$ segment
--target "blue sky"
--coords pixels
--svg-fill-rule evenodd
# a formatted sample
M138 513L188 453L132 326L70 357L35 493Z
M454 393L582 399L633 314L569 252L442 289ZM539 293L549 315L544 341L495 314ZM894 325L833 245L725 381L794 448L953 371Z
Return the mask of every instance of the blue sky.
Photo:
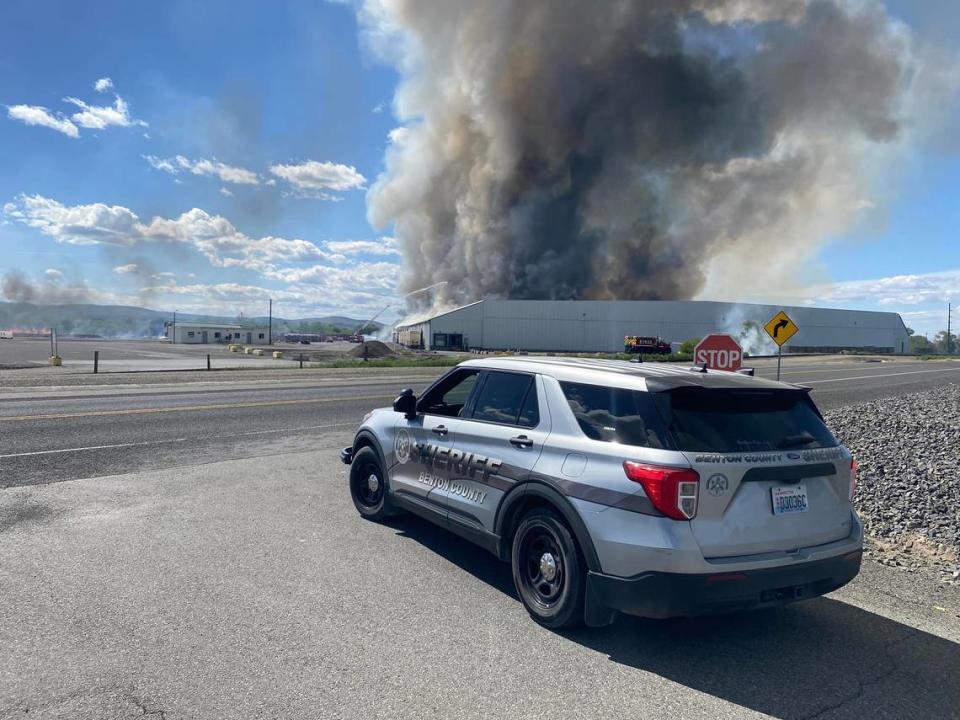
M18 270L33 286L35 299L130 303L163 309L262 313L273 296L278 315L365 314L389 305L388 318L403 314L395 289L401 259L389 228L376 230L366 220L366 194L383 169L388 135L398 124L390 104L399 79L395 71L364 51L351 5L322 2L62 2L6 1L0 31L0 255L0 274ZM960 250L955 236L960 225L960 142L942 129L910 152L876 191L882 200L852 231L825 244L816 263L824 270L807 297L809 303L900 311L909 325L931 333L944 326L946 301L960 301ZM956 52L960 33L955 10L937 10L900 0L888 6L918 34Z

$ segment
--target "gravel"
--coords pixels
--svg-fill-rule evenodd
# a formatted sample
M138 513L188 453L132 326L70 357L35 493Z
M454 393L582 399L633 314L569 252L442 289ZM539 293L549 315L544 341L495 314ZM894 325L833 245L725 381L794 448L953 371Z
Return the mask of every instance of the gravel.
M960 552L960 385L951 384L926 392L887 398L831 410L824 413L828 424L844 445L851 449L858 462L859 476L856 503L869 539L869 552L884 564L912 569L931 564L939 566L951 581L960 578L957 557Z

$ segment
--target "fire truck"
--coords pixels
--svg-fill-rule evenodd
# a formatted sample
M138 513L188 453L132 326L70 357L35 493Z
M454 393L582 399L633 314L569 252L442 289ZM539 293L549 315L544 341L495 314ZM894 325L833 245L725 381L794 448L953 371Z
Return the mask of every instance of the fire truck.
M626 336L624 343L625 353L644 354L668 354L672 351L670 344L659 337L639 336Z

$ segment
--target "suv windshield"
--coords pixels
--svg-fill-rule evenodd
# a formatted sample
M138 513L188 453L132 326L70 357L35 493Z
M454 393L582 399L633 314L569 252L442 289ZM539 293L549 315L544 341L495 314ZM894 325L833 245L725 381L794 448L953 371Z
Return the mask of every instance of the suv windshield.
M642 447L667 448L696 452L739 452L836 447L839 443L826 427L806 392L791 390L758 390L683 388L661 393L645 392L583 384L561 383L562 388L581 429L588 438Z

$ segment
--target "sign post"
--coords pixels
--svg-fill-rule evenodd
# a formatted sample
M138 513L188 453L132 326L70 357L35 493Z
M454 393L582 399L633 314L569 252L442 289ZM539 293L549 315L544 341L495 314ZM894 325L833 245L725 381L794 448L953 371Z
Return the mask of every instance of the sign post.
M732 336L724 334L710 334L703 338L696 347L694 353L694 364L703 365L711 369L735 372L740 368L743 355L741 346Z
M781 373L782 349L783 345L799 331L799 328L787 314L782 310L767 322L764 328L767 333L774 341L778 346L777 380L779 381Z

